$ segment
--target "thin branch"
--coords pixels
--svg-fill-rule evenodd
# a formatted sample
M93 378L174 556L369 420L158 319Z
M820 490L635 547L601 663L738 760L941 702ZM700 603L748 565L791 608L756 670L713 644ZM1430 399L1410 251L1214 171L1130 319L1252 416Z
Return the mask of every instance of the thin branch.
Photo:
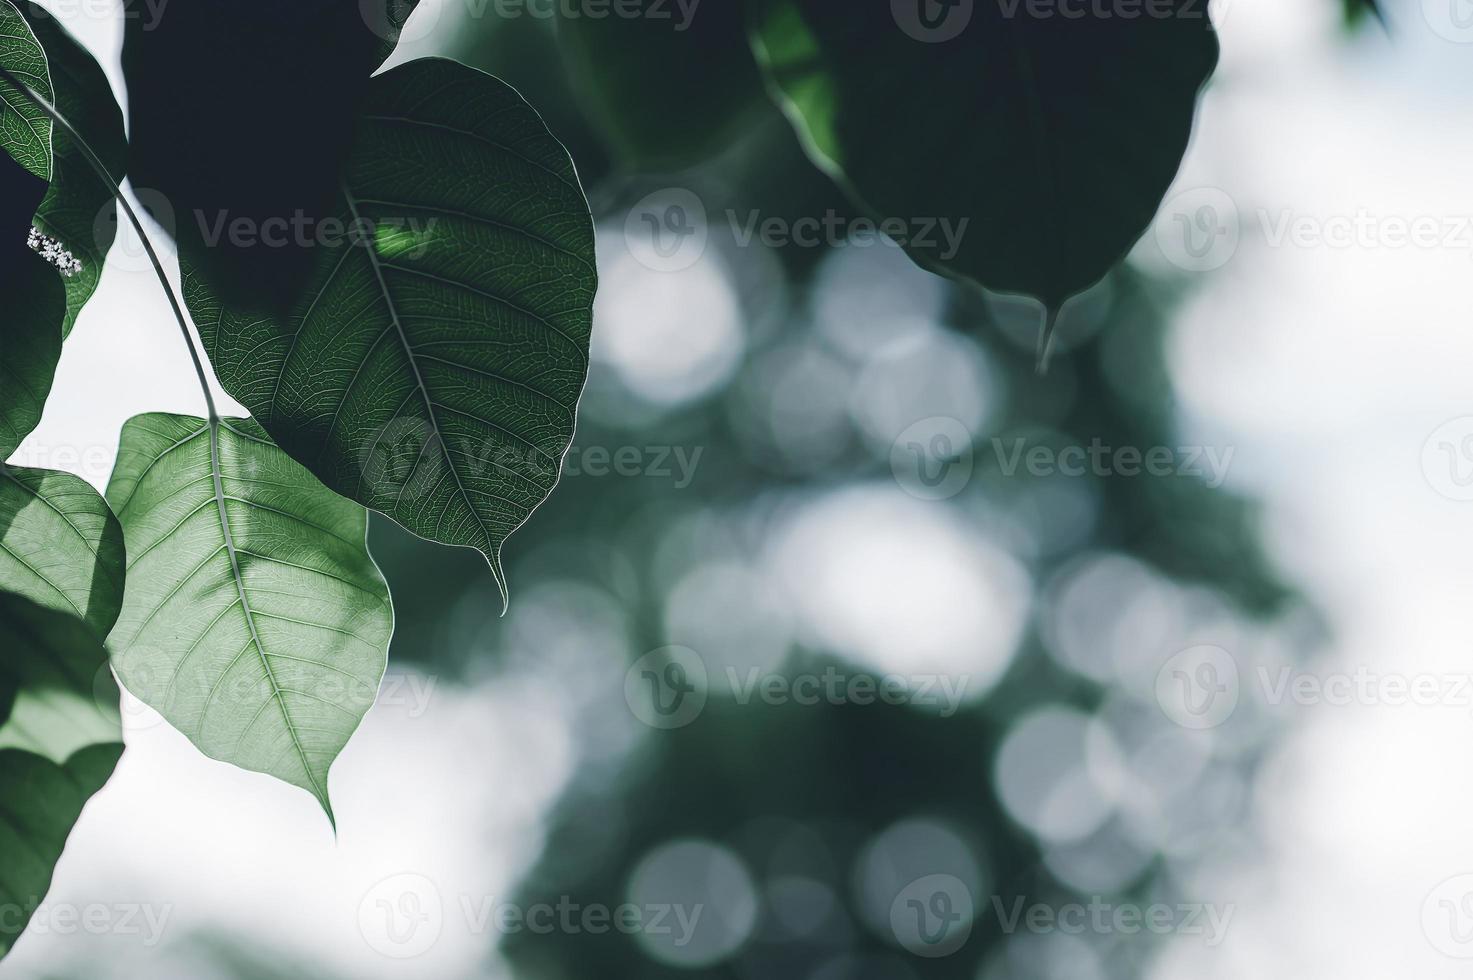
M23 93L70 137L124 212L140 240L166 294L187 346L206 402L209 420L213 426L219 422L219 417L209 384L203 360L195 344L183 306L167 276L160 260L136 213L105 166L86 141L51 102L3 66L0 66L0 76Z

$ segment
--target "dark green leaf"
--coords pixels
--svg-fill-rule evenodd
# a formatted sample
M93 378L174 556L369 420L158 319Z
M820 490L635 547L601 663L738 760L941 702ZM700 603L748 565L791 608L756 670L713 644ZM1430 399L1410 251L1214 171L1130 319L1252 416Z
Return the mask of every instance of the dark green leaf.
M84 624L70 615L43 608L21 596L0 591L0 731L0 902L19 913L0 917L0 956L8 952L51 882L53 869L87 800L106 782L123 750L117 706L118 691L107 666L107 656L100 639Z
M93 170L74 141L63 129L54 134L54 173L50 188L35 216L35 227L60 243L80 262L80 269L65 279L67 303L62 335L69 334L81 309L94 293L116 231L117 215L112 191ZM45 9L26 0L22 10L48 56L56 106L92 149L118 184L126 173L127 149L122 117L110 87L98 64Z
M39 421L60 353L63 336L96 286L113 227L105 218L112 207L110 190L91 170L69 137L58 133L53 145L49 118L45 124L44 167L39 167L33 129L5 125L23 118L14 107L25 107L28 121L42 111L16 87L0 79L0 147L9 152L0 156L0 264L6 286L6 328L0 332L0 461L9 456ZM44 97L59 100L60 107L97 146L121 177L124 146L120 114L96 62L71 40L49 14L33 4L24 3L25 19L8 0L0 0L0 62ZM55 249L68 251L82 262L80 272L60 274L31 250L28 240L33 224L38 234L49 235ZM50 66L44 56L37 76L32 49L15 38L40 38L46 45ZM50 175L50 188L36 174ZM16 163L28 161L28 171Z
M285 449L333 489L387 515L422 537L481 550L505 593L500 558L501 544L551 492L572 434L576 404L585 379L596 280L591 217L568 155L517 93L493 77L446 60L423 60L402 66L374 79L335 208L338 241L315 246L309 287L282 312L260 304L260 296L221 297L190 261L204 246L181 235L186 298L220 380ZM342 236L341 228L372 227L371 236Z
M109 641L118 675L128 689L162 714L208 756L281 779L312 792L331 818L327 779L330 766L376 698L393 626L388 589L366 549L367 511L327 490L249 420L226 420L213 427L198 418L145 414L126 423L108 497L123 527L130 562L122 613Z
M559 22L559 38L580 98L625 165L637 169L675 168L693 163L724 147L757 113L767 108L763 87L746 38L741 3L726 2L686 8L669 0L643 0L625 7L639 12L592 18L583 9L563 7Z
M0 242L0 267L10 281L5 298L7 324L0 328L0 462L9 457L39 422L60 355L62 343L61 323L65 309L65 291L61 280L40 257L27 250L23 238L7 243ZM14 163L0 157L0 172Z
M879 217L901 219L914 229L943 219L964 230L956 250L942 236L917 234L907 250L920 264L1003 291L1030 294L1053 308L1103 277L1147 227L1180 164L1191 130L1198 93L1216 64L1217 42L1202 2L1171 0L1169 15L1122 17L1109 10L1064 17L1062 6L1007 2L837 4L823 0L752 0L754 46L777 94L818 163L845 181L854 197Z

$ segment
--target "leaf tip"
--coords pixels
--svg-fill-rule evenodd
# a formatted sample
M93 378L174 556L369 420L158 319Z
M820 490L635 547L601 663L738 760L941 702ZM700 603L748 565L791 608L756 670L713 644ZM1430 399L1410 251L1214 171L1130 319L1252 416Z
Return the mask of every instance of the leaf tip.
M505 574L500 560L499 549L494 549L483 553L486 558L495 581L502 601L501 617L505 616L509 609L509 589Z

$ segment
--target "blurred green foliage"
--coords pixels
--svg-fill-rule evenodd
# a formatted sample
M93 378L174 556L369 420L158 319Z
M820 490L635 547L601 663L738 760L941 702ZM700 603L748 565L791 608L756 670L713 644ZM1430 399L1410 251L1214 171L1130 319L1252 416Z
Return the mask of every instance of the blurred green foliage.
M932 962L909 958L854 906L851 875L865 840L903 819L935 820L965 836L984 865L994 894L1058 902L1089 899L1048 871L1038 841L1005 813L989 775L997 748L1013 722L1037 705L1068 704L1092 711L1111 699L1109 687L1059 666L1036 622L1029 626L1008 672L988 696L949 718L884 705L814 707L739 705L717 698L687 729L647 732L641 749L622 771L585 769L558 809L544 851L516 901L618 905L648 849L671 839L700 838L728 847L764 875L802 875L828 886L840 904L812 934L792 935L766 920L735 960L692 970L658 962L623 935L513 935L500 947L519 975L530 978L781 977L941 977L1008 976L1004 936L985 910L962 953ZM512 654L517 593L576 582L614 597L628 613L630 657L682 640L667 630L671 550L688 569L713 556L707 538L670 545L682 523L715 513L761 537L764 514L836 487L886 484L894 478L887 460L854 431L836 436L819 466L764 452L747 437L759 392L802 351L827 346L808 314L833 251L795 246L762 252L780 274L745 285L751 253L727 251L747 326L741 362L730 382L674 407L649 406L626 392L608 391L596 365L574 450L635 444L703 447L701 467L689 487L658 479L571 474L509 549L513 616L500 621L474 554L444 555L376 520L371 543L395 588L400 620L393 656L433 671L479 677ZM1052 478L1003 473L978 439L978 472L958 500L938 504L983 530L1007 524L1022 543L1013 550L1037 584L1048 584L1090 554L1128 555L1183 588L1215 596L1246 620L1283 621L1304 614L1303 603L1262 552L1257 504L1228 489L1181 477L1089 477L1059 493ZM1061 355L1047 377L1034 376L1032 344L1037 308L1018 308L980 291L943 283L943 326L984 353L997 394L986 436L1052 445L1172 446L1177 442L1179 409L1162 350L1169 317L1187 286L1126 268L1117 271L1060 324ZM839 188L809 163L791 130L773 107L743 108L740 131L729 132L723 110L671 160L707 146L705 157L675 170L651 169L651 155L629 152L626 111L602 115L621 80L589 100L560 68L551 26L530 19L469 23L460 57L508 77L543 111L587 182L604 245L615 255L630 203L661 187L696 188L719 237L717 215L730 211L780 217L855 213ZM1138 977L1150 949L1146 937L1102 950L1106 977ZM1114 892L1115 900L1173 893L1160 861L1149 861ZM798 641L789 650L791 670L849 664L852 652ZM782 847L779 826L824 847L799 859ZM703 82L672 69L661 90L700 92ZM752 596L732 594L728 616L761 615ZM1080 485L1087 517L1058 509ZM1211 825L1230 828L1242 815L1225 803ZM1252 768L1251 749L1228 765ZM709 328L693 311L689 330Z

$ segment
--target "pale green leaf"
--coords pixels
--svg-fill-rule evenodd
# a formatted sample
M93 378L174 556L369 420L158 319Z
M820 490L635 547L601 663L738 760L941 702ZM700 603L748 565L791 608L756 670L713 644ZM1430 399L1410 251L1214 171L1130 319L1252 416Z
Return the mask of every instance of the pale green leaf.
M118 676L130 691L162 714L208 756L284 780L312 792L330 816L328 769L372 704L384 671L393 623L388 588L366 549L367 511L329 491L278 448L254 422L228 418L214 427L199 418L145 414L126 423L108 497L123 527L129 563L123 611L109 640Z
M333 489L387 515L424 538L481 550L505 593L500 557L503 542L552 491L574 431L575 407L585 380L596 278L591 217L569 156L519 94L499 80L453 62L431 58L398 67L372 80L339 196L338 227L373 227L366 241L348 236L312 246L310 288L275 310L262 294L221 297L203 272L205 245L180 228L186 298L221 381L283 447Z

